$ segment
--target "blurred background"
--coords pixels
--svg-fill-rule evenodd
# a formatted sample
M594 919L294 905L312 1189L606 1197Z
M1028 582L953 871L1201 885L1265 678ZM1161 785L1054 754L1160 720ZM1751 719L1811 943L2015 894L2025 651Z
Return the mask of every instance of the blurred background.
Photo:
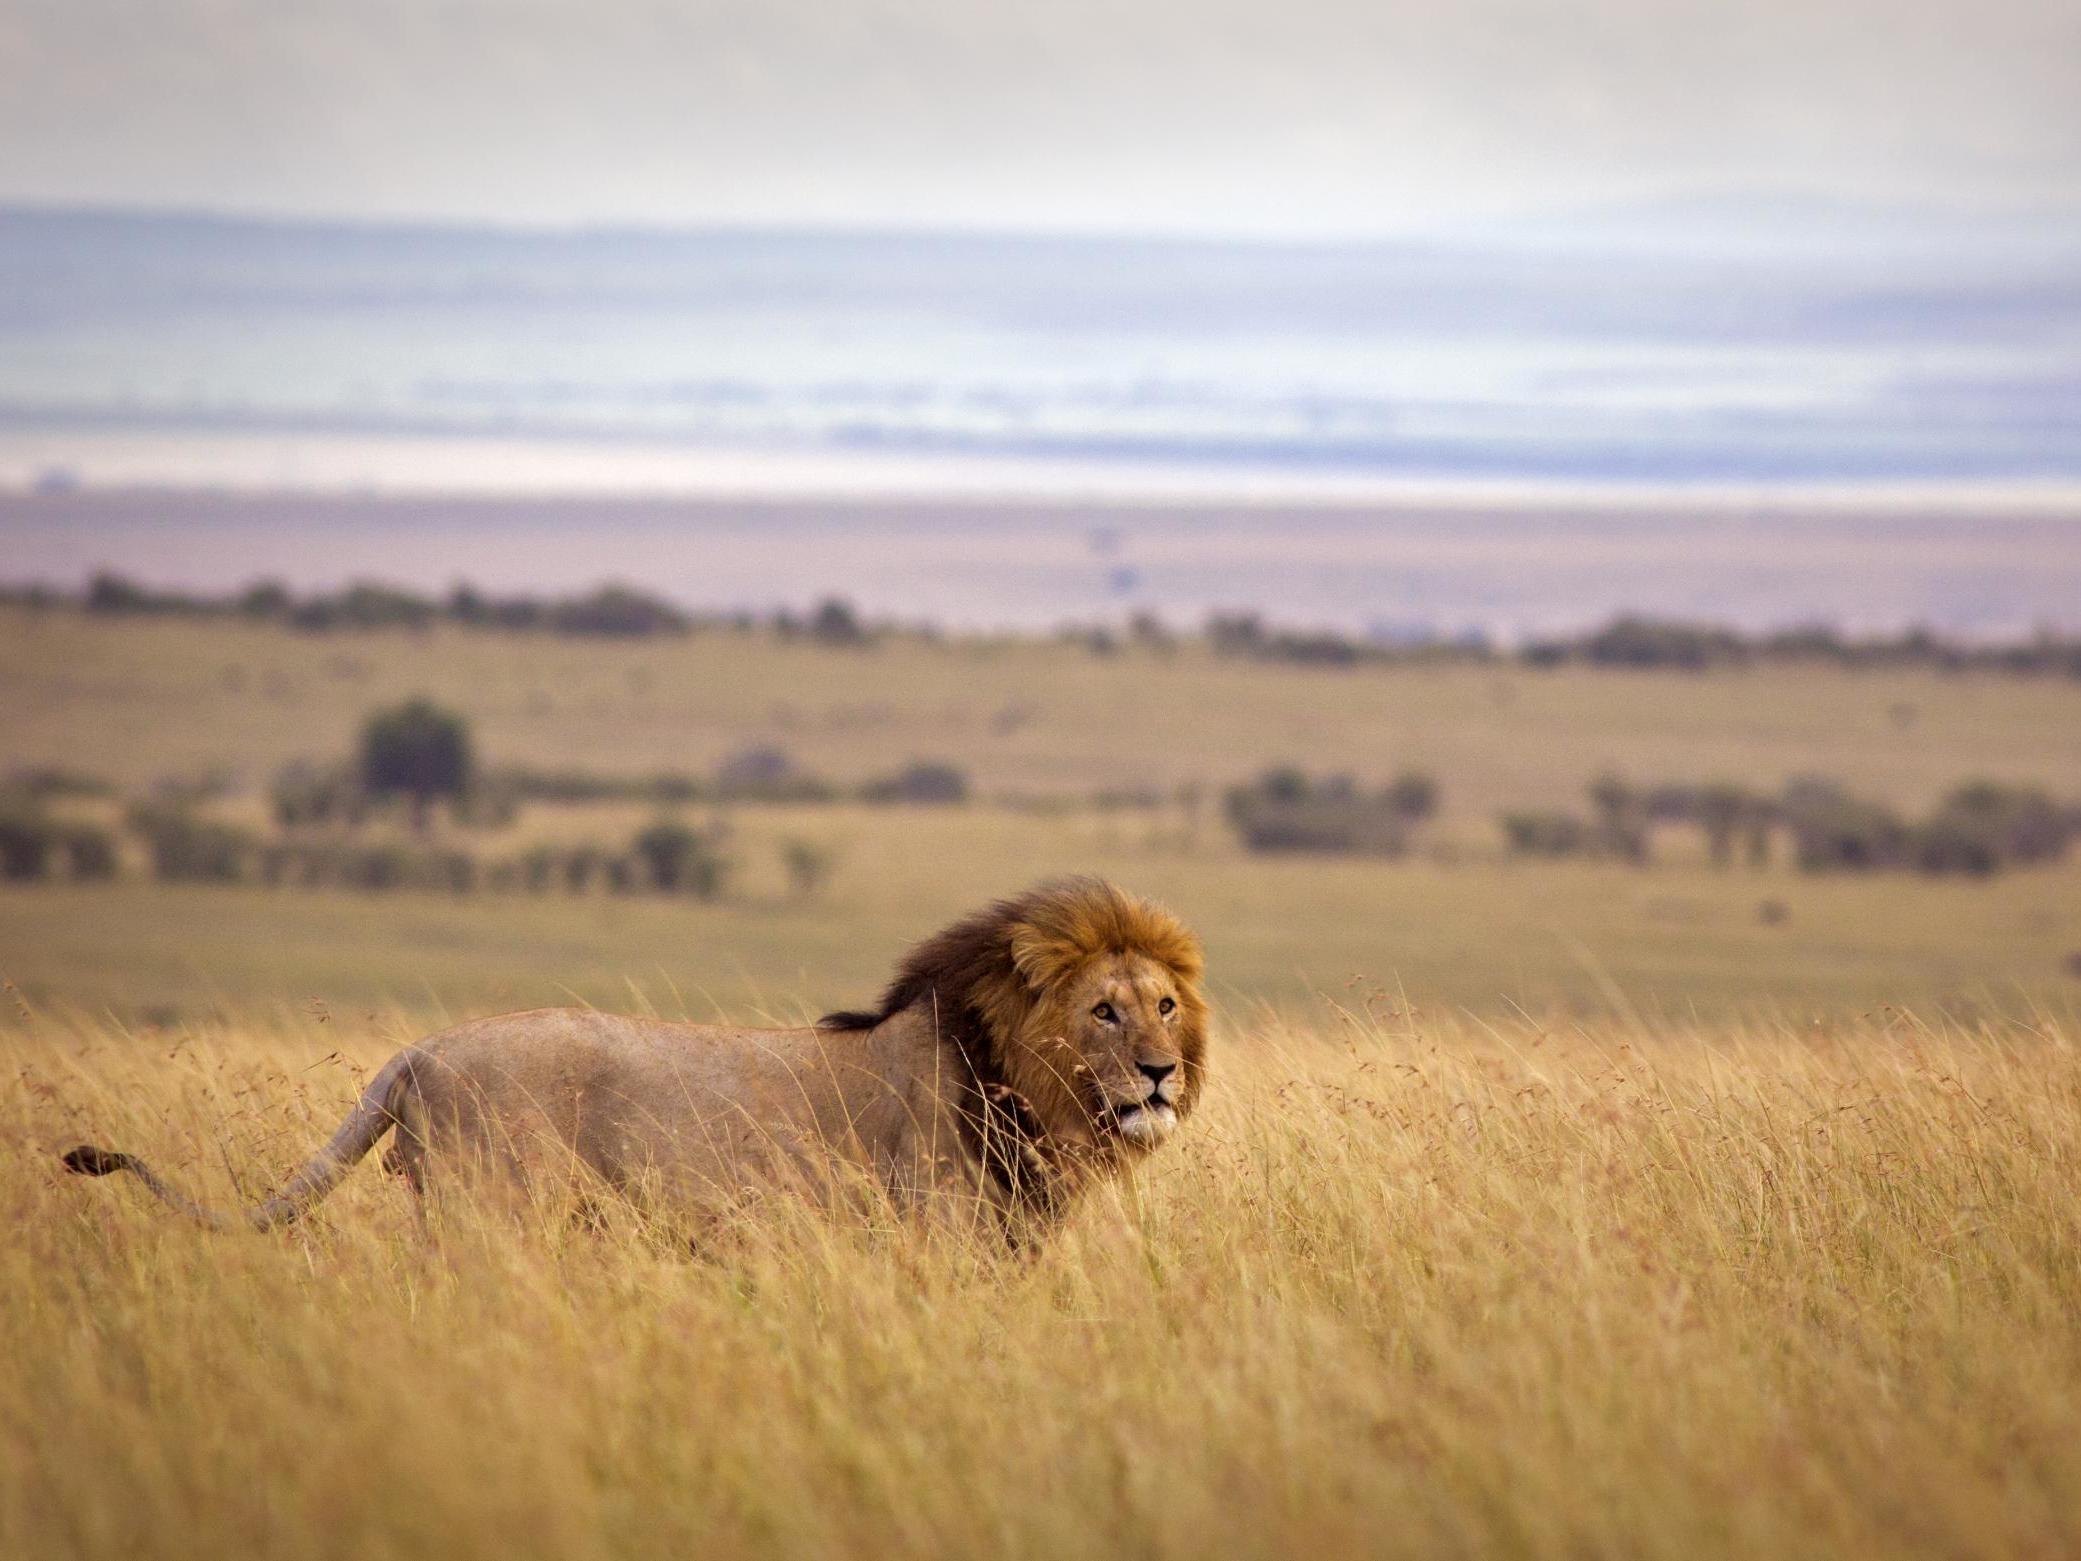
M568 994L734 1012L847 999L935 917L1049 870L1109 870L1202 921L1236 998L1282 1005L1358 991L1467 1006L2066 1004L2081 987L2081 882L2065 861L2081 787L2081 13L2046 0L1414 6L1154 0L1047 6L521 0L8 0L0 23L0 965L23 1000L168 1019L290 997L436 1008Z

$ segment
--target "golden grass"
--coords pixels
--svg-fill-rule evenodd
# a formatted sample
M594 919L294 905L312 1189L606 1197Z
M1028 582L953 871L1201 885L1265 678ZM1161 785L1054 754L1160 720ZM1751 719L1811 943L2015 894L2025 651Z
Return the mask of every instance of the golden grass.
M232 1025L147 1039L91 1024L17 1029L0 1101L0 1554L28 1556L925 1555L2074 1555L2081 1544L2081 1057L2072 1028L2048 1022L1962 1029L1888 1013L1840 1026L1492 1026L1379 1009L1294 1030L1267 1018L1228 1026L1203 1112L1130 1190L1086 1210L1058 1242L1024 1265L783 1212L723 1254L688 1260L626 1217L595 1233L459 1213L423 1240L398 1189L366 1167L307 1226L273 1237L210 1237L173 1221L128 1183L65 1179L51 1153L82 1135L140 1151L219 1197L279 1175L344 1108L376 1045L331 1058L325 1028Z

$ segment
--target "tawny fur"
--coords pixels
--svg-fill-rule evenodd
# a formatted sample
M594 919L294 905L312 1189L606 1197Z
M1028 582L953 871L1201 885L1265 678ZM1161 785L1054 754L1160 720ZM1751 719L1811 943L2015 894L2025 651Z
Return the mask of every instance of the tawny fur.
M64 1157L68 1168L90 1176L129 1170L161 1198L207 1224L269 1227L291 1220L328 1192L387 1132L397 1132L386 1161L419 1189L461 1171L488 1172L504 1188L600 1187L698 1210L735 1208L745 1194L781 1186L818 1193L866 1186L917 1218L1024 1239L1061 1216L1094 1180L1116 1173L1163 1140L1192 1109L1203 1086L1207 1019L1199 942L1169 913L1097 879L1068 879L1043 885L963 919L913 949L874 1010L834 1014L812 1028L768 1029L679 1024L572 1009L538 1010L479 1020L444 1031L400 1052L380 1071L334 1138L273 1197L229 1219L193 1202L132 1156L83 1146Z

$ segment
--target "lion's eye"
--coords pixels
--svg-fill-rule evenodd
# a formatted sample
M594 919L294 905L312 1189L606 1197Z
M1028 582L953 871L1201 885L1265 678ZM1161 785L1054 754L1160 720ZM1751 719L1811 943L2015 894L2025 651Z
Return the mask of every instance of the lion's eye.
M1117 1016L1112 1004L1101 1002L1092 1009L1093 1017L1103 1023L1110 1024L1116 1022Z
M1173 998L1166 996L1159 1001L1158 1008L1159 1014L1167 1016L1175 1010L1176 1004Z

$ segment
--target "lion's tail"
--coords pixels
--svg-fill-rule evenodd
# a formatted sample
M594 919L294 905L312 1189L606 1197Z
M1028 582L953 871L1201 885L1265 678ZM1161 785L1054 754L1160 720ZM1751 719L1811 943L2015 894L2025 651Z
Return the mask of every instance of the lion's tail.
M83 1145L62 1156L66 1169L79 1175L102 1176L124 1170L136 1175L157 1198L210 1229L226 1230L241 1222L263 1231L296 1219L302 1211L328 1194L392 1127L397 1125L420 1053L410 1047L389 1061L368 1085L350 1114L324 1148L307 1161L278 1193L232 1217L200 1203L170 1184L134 1155Z

